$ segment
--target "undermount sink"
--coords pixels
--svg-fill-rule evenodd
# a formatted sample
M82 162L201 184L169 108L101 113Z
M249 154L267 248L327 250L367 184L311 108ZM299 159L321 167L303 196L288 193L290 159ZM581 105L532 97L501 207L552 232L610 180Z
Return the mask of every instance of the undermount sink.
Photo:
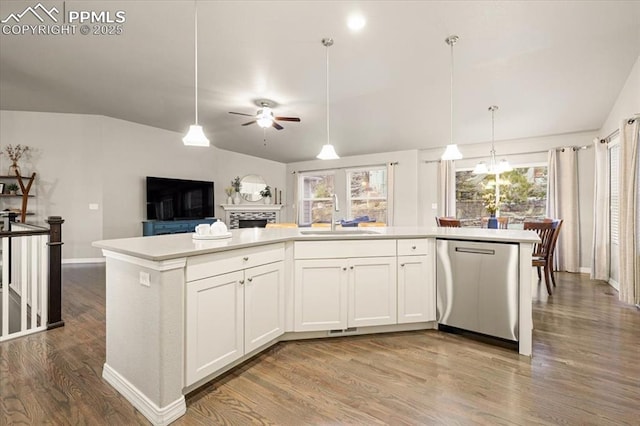
M374 234L378 234L380 233L372 230L365 230L355 229L353 230L304 230L300 231L300 234L307 235L363 235Z

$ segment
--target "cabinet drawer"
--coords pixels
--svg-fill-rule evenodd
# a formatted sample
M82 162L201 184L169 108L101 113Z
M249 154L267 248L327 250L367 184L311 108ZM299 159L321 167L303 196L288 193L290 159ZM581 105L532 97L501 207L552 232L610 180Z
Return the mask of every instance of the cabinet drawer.
M294 243L294 253L295 259L311 259L334 258L365 257L392 256L396 256L396 242L392 239L387 240L370 240L346 241L342 240L330 241L303 241Z
M229 272L235 271L265 264L284 260L284 243L275 244L234 250L226 252L216 253L191 257L187 259L186 273L186 282L214 276Z
M428 240L423 238L424 239L401 239L397 240L397 256L414 255L424 255L428 254Z

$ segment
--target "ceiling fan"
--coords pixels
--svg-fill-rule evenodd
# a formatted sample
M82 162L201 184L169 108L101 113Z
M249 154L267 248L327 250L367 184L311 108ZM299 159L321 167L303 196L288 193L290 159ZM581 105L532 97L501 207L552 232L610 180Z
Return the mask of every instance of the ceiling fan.
M256 123L263 128L273 127L278 130L281 130L285 127L283 127L275 121L286 121L299 122L302 120L298 117L289 117L275 116L272 109L275 105L275 102L268 100L259 100L255 102L260 108L255 115L236 112L228 112L231 114L253 117L254 120L242 124L242 127Z

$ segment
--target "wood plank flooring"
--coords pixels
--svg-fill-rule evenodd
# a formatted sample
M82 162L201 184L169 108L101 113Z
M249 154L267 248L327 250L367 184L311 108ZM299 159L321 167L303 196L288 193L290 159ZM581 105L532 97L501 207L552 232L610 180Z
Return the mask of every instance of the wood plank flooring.
M605 284L577 274L557 274L558 286L549 298L543 285L535 288L533 360L512 351L461 336L434 331L413 332L280 343L232 371L187 396L187 414L174 424L178 425L248 424L289 425L389 424L394 425L450 424L525 425L533 424L602 425L640 425L640 312L634 307L619 303L616 292ZM147 420L101 378L105 354L104 300L104 265L77 265L63 267L65 327L0 344L0 425L26 424L83 425L147 425Z

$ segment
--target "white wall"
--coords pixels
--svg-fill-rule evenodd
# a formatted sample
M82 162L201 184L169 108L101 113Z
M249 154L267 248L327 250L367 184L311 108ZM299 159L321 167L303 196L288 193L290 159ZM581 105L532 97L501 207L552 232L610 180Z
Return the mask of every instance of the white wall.
M30 156L20 161L23 175L35 171L37 175L28 208L38 214L34 217L29 217L28 221L40 221L51 215L61 215L66 221L63 227L63 256L64 260L101 258L100 251L91 247L91 242L101 239L142 236L142 222L145 218L145 176L156 176L215 181L215 205L223 203L227 197L223 191L233 177L252 173L263 175L267 183L273 186L284 187L286 165L279 163L214 148L183 147L182 134L101 116L11 111L0 111L0 145L24 144L34 148ZM4 156L0 158L0 174L5 174L10 164ZM2 199L2 210L18 200ZM99 210L89 210L89 203L98 204ZM220 209L216 207L216 216L221 217Z
M636 114L640 114L640 55L634 65L607 118L598 132L598 137L603 138L609 135L619 128L621 120L630 118Z
M417 224L419 215L418 196L418 168L417 164L418 150L408 150L347 157L329 161L315 160L287 164L287 193L293 195L297 177L291 172L300 172L314 170L324 170L338 168L345 168L372 165L382 165L394 162L399 162L395 167L394 204L394 226L409 226ZM293 196L286 198L287 206L283 211L287 221L296 222ZM344 197L340 201L342 206L346 204Z

